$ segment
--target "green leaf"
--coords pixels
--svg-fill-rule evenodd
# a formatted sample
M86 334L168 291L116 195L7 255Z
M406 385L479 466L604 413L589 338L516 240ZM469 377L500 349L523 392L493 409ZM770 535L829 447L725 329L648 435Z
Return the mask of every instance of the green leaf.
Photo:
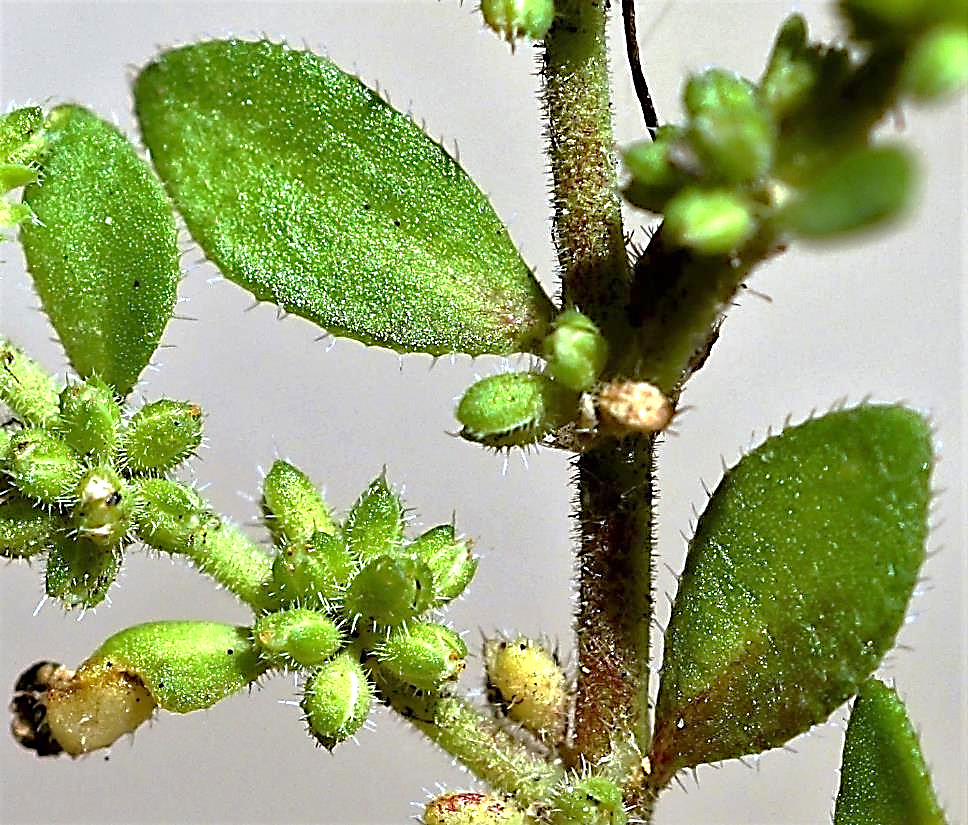
M402 351L492 353L537 350L550 319L553 307L513 245L503 224L476 185L442 148L360 82L324 58L272 43L231 40L202 43L165 53L143 71L135 84L136 110L147 146L194 238L227 277L264 299L341 335Z
M870 679L863 685L853 705L845 739L840 783L833 825L944 825L945 819L935 796L915 732L908 717L903 703L894 690L876 679Z
M907 150L894 146L864 147L848 153L807 183L796 199L777 216L780 223L803 237L820 238L864 229L895 216L908 204L913 193L916 174L915 163Z
M20 233L28 265L44 307L58 333L74 368L85 379L97 374L123 396L127 395L153 354L174 307L180 271L176 232L172 211L163 190L128 140L109 124L83 108L63 105L51 113L45 135L45 150L40 157L41 181L26 188L23 201L34 211L37 220L24 223Z
M930 425L919 413L896 406L864 406L810 420L766 441L725 474L696 527L665 639L665 654L657 706L652 765L664 782L680 769L777 747L822 720L857 690L889 648L901 624L924 554L932 456Z

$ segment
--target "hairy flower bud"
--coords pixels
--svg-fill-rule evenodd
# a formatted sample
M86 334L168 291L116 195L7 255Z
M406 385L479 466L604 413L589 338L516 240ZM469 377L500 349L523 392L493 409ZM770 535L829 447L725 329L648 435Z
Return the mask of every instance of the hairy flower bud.
M381 666L391 675L412 686L426 690L435 690L446 682L456 680L465 666L466 644L453 630L433 622L409 622L392 631L377 652Z
M372 688L359 662L351 652L345 652L325 663L307 680L301 705L305 713L310 732L322 746L329 750L355 733L362 727L369 715L373 700Z
M82 467L78 456L70 446L47 430L29 426L13 435L0 462L0 466L5 470L12 484L26 496L48 504L56 503L70 495L82 472Z
M383 555L371 560L350 581L345 595L343 611L347 616L371 619L382 625L394 626L418 616L432 606L434 599L433 575L427 565L419 559L402 556Z
M435 603L439 605L445 604L460 595L468 585L476 572L478 561L472 554L469 540L456 538L453 525L440 525L425 532L411 543L407 548L407 553L423 561L430 570L433 577Z
M122 445L127 469L134 474L158 474L173 468L185 460L198 449L202 436L202 414L199 405L164 399L142 407L133 417L124 436Z
M302 471L285 461L277 460L271 467L264 480L261 506L266 526L278 546L296 545L306 542L315 532L336 533L336 528L325 502L313 483Z
M121 423L121 410L110 387L96 376L87 381L70 384L59 394L60 422L59 429L65 441L81 456L94 463L112 460L118 446Z
M253 632L255 640L264 653L272 660L281 658L301 667L317 667L332 657L340 648L341 634L334 622L324 614L301 607L267 614L256 622Z
M566 676L555 656L539 643L522 636L512 640L490 639L484 642L484 659L488 686L492 696L509 718L521 724L524 728L545 741L554 740L563 731L568 699Z

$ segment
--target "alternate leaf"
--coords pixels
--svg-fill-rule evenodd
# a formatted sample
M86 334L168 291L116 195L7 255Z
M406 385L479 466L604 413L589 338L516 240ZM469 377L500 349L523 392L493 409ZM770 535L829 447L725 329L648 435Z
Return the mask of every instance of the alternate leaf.
M225 276L264 299L341 335L402 351L492 353L536 350L546 330L553 309L483 194L458 164L411 120L390 107L361 82L322 57L278 44L232 40L202 43L167 52L143 70L135 84L136 112L153 159L192 235Z
M834 825L944 825L945 818L935 796L917 738L902 702L895 690L875 679L869 679L862 687L853 705L845 739L841 772L841 779L834 817Z
M845 155L802 187L798 196L777 217L781 223L803 237L823 238L868 228L895 216L909 203L915 186L916 170L914 161L906 150L895 146L878 146L859 149Z
M824 718L858 689L890 646L900 626L924 555L932 453L929 423L917 412L894 406L863 406L810 420L766 441L727 472L697 524L667 631L651 759L654 772L667 782L678 769L754 753L780 745Z
M27 262L44 308L59 335L74 369L85 379L97 374L123 396L128 394L156 348L174 307L179 276L179 253L173 215L165 193L128 140L118 130L89 111L76 106L60 106L50 114L45 135L45 148L40 157L41 181L26 188L23 201L32 209L37 219L22 224L21 235Z

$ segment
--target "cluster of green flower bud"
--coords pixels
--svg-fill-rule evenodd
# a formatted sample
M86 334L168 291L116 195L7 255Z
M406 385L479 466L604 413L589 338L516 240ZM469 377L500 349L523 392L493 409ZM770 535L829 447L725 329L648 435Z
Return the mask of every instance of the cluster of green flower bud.
M808 42L806 24L800 15L791 16L780 29L767 67L758 84L718 68L690 77L683 91L684 123L660 127L654 140L634 144L623 154L630 177L624 196L635 205L664 215L665 240L704 256L731 256L757 237L774 239L788 234L821 238L865 228L900 212L913 192L913 164L908 154L893 146L870 146L871 130L903 94L927 100L962 87L968 79L968 25L963 4L952 0L846 0L842 5L856 36L866 43L858 53ZM858 105L856 89L862 87L869 102Z
M0 195L34 182L37 178L37 169L31 164L40 152L44 117L39 107L27 107L14 110L0 117ZM27 205L8 201L0 196L0 230L14 227L32 217L33 213Z
M542 352L547 364L544 372L502 373L484 378L467 389L458 404L456 415L462 426L460 434L465 439L496 449L537 444L558 429L578 419L582 394L591 391L598 383L608 358L608 343L595 323L576 308L567 308L555 318L543 343Z
M516 40L523 38L539 41L545 37L553 24L555 12L554 0L482 0L480 7L485 23L494 31L513 45Z
M97 375L58 390L51 378L20 350L0 340L0 399L15 416L0 432L0 551L4 557L29 558L46 554L46 593L68 607L91 607L101 602L118 575L122 550L130 540L141 504L140 486L145 479L167 473L195 452L201 441L201 411L196 405L165 400L145 405L126 422L119 398Z
M262 514L277 547L271 573L273 596L278 606L257 620L253 637L272 666L310 670L302 702L310 732L328 750L358 731L367 719L376 693L368 672L377 667L382 675L412 690L437 691L456 679L464 667L467 646L456 632L426 616L463 593L478 566L467 541L458 538L452 525L438 525L409 542L405 539L403 505L381 474L362 493L342 523L337 522L311 480L291 464L277 460L264 479Z
M760 100L755 86L748 80L717 68L689 78L682 97L688 120L681 126L660 127L654 141L635 144L625 153L625 162L632 176L625 195L634 205L665 214L665 235L671 241L705 255L722 255L734 252L753 236L757 228L758 188L771 169L777 128L769 109Z

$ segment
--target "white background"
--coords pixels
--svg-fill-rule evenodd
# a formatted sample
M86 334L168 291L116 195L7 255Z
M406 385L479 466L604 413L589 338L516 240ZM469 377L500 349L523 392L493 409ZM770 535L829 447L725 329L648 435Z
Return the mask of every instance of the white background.
M683 396L691 410L662 448L658 588L664 623L675 570L681 569L691 507L703 507L702 479L714 487L721 465L792 413L797 420L844 397L907 401L933 414L940 444L938 519L917 612L883 670L906 698L952 822L965 822L965 519L961 437L964 351L964 98L930 110L905 112L885 131L898 132L923 153L923 196L917 213L896 232L834 249L796 250L756 272L751 286L772 296L772 304L749 295L734 309L711 359ZM172 321L157 360L162 369L146 373L136 397L193 399L205 408L208 442L194 470L214 506L264 538L255 521L261 467L284 455L325 485L330 504L342 510L384 465L417 514L412 528L446 522L456 510L458 527L475 539L484 561L470 594L449 613L475 649L480 627L550 635L569 648L570 503L568 457L552 450L507 462L453 438L452 400L478 375L496 370L497 358L437 363L340 341L329 350L312 326L296 318L278 321L273 306L250 307L250 296L227 282L208 283L216 273L190 248L178 314L196 319ZM426 119L430 134L458 141L464 166L487 192L549 292L555 289L533 49L525 45L515 54L481 27L471 2L346 3L3 2L0 95L5 103L82 101L134 134L127 81L160 47L203 37L264 32L324 50L342 66L387 89L395 105ZM244 823L253 822L400 823L437 782L453 790L473 784L447 757L381 709L375 727L329 756L304 735L298 710L278 702L297 696L292 681L281 677L204 713L161 717L130 740L86 758L39 760L1 737L3 823ZM42 594L42 565L9 564L0 573L0 686L11 686L23 668L44 657L75 665L109 635L130 624L168 617L248 622L247 611L184 565L131 550L111 603L78 620L51 603L32 616ZM836 789L843 711L829 724L752 764L705 768L661 799L658 823L816 823L828 821ZM682 2L639 4L643 59L662 119L677 118L679 81L685 73L716 62L758 77L787 3ZM68 369L23 272L18 248L3 247L1 330L62 376ZM616 41L616 111L620 143L642 136L622 47ZM821 7L799 4L820 34L835 31ZM473 661L467 683L477 687L479 662Z

